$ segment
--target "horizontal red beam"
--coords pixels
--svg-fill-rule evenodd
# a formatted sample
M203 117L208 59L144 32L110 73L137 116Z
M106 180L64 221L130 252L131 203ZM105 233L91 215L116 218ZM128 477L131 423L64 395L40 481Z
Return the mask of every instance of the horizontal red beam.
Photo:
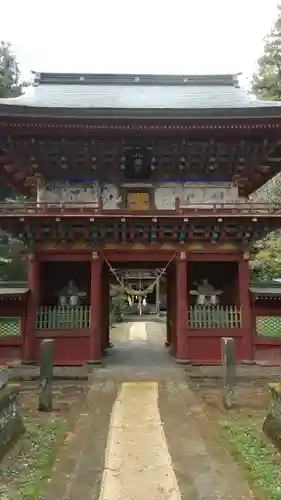
M207 341L210 337L242 337L245 335L245 331L241 328L231 328L225 329L227 328L201 329L191 329L187 328L186 333L187 342L200 337L200 338L203 343L204 337Z
M104 250L104 254L107 260L111 262L164 262L168 263L175 253L175 250L163 250L156 247L156 248L150 250L146 248L143 250L130 250L126 251L122 250Z
M238 262L241 257L241 252L239 252L239 249L233 249L233 251L218 249L215 247L210 247L212 248L207 248L203 250L194 249L194 251L188 249L187 257L187 261L194 262L223 262L223 261L227 262L231 261L234 262Z
M15 337L11 336L11 337L0 338L0 348L1 350L1 346L18 346L22 345L23 341L22 337L20 336Z
M267 347L274 346L281 346L281 338L265 338L256 336L254 339L254 344L258 346L258 345L269 346ZM281 350L280 353L281 355Z
M44 262L86 262L92 260L92 250L88 250L83 253L72 249L62 251L64 250L55 251L51 253L47 252L38 253L38 260Z
M40 217L44 216L61 217L87 217L91 216L94 218L123 218L127 219L143 217L144 218L159 217L176 218L180 216L182 218L195 217L197 218L209 216L234 218L238 216L244 218L264 218L268 217L273 218L280 218L281 214L281 203L233 203L182 205L176 199L175 210L163 210L159 209L145 210L134 210L124 209L106 210L102 208L101 200L97 203L74 203L56 204L31 202L15 203L0 203L0 217L5 214L5 217Z
M66 342L68 338L74 338L72 337L79 338L90 337L91 333L89 329L65 329L67 330L60 329L62 330L56 329L58 330L52 329L39 329L41 330L36 330L36 337L45 339L46 338L61 338L66 340Z

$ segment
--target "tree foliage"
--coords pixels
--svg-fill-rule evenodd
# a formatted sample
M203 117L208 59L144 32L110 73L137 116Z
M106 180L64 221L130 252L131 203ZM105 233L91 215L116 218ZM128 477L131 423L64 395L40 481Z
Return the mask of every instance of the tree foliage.
M254 281L269 281L275 278L281 278L281 235L279 231L274 233L270 234L265 238L257 242L253 245L252 254L252 258L250 263L252 271L252 277Z
M21 255L22 247L22 243L17 239L13 238L9 235L0 231L0 280L5 280L21 281L27 279L27 267ZM1 40L0 45L0 98L16 97L22 94L22 89L25 84L20 82L20 73L18 63L14 54L13 55L11 44ZM0 201L16 201L20 199L21 195L18 191L7 185L1 182L0 187Z
M264 54L258 61L258 70L253 74L252 85L252 91L258 98L270 100L281 100L281 4L277 8L277 19L271 31L264 39ZM270 234L265 238L259 241L253 245L251 259L252 276L254 280L268 281L272 279L281 277L281 231L277 231ZM259 189L251 198L255 201L265 201L273 204L281 201L281 172Z
M264 39L264 54L258 61L258 70L254 73L252 83L252 90L254 94L263 99L274 100L281 100L281 5L278 5L277 19L271 31Z
M22 92L23 85L20 81L20 73L18 63L16 58L12 51L11 44L1 40L0 45L0 98L15 97L19 96Z
M279 230L269 234L263 239L253 245L251 259L251 264L253 279L257 281L268 281L275 278L281 278L281 231ZM281 173L280 173L259 189L253 196L254 201L265 201L273 204L276 203L280 203L281 197Z
M2 237L0 239L0 253L1 257L0 268L0 280L7 281L27 281L27 267L24 258L21 253L23 249L23 244L18 239L12 238L8 235L2 233Z
M268 281L275 278L281 278L281 230L276 231L271 233L264 238L253 245L251 259L252 276L255 281ZM259 189L253 197L255 201L265 201L273 204L277 202L280 203L281 197L281 174L278 174L277 176Z

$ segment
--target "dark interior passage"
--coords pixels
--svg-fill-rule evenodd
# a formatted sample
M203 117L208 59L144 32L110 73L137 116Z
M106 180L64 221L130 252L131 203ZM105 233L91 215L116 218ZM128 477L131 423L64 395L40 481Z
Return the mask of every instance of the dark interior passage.
M189 304L194 305L196 300L196 296L190 295L190 291L195 290L200 283L204 280L208 280L208 283L213 286L215 290L220 290L222 293L220 297L220 303L223 305L232 305L237 304L238 296L238 264L235 262L190 262L188 265L188 284Z
M82 300L82 304L89 306L90 304L90 262L48 262L42 264L40 267L40 282L42 283L40 301L40 305L45 305L54 306L58 305L60 292L67 286L69 282L73 282L74 286L80 291L85 294Z

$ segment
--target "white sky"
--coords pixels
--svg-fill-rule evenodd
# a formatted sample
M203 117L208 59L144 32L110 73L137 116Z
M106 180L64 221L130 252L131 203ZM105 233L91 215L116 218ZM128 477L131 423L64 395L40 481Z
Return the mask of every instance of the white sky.
M49 0L45 2L34 0L13 0L1 3L0 38L12 42L25 76L29 70L62 72L67 71L77 72L164 73L212 73L243 72L244 77L251 77L257 59L262 53L264 36L270 29L276 17L277 0L138 0Z

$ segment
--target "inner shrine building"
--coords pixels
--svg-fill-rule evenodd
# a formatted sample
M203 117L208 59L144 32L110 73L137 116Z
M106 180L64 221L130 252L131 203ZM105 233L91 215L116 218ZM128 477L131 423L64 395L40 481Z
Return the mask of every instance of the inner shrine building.
M22 201L1 203L0 208L0 229L21 239L28 264L28 288L22 301L21 339L12 349L23 362L38 362L39 344L43 338L55 339L55 363L63 365L99 362L110 343L111 286L132 271L148 276L147 287L133 293L122 283L129 307L135 307L136 314L152 305L160 312L160 296L164 296L167 322L167 344L178 362L221 363L221 336L235 337L238 362L255 359L254 331L250 285L249 252L251 243L281 226L279 207L253 199L252 194L281 170L281 103L259 101L240 88L238 75L144 75L35 73L33 86L20 97L0 100L0 165L1 181L18 189ZM8 341L1 348L8 358L12 346Z

